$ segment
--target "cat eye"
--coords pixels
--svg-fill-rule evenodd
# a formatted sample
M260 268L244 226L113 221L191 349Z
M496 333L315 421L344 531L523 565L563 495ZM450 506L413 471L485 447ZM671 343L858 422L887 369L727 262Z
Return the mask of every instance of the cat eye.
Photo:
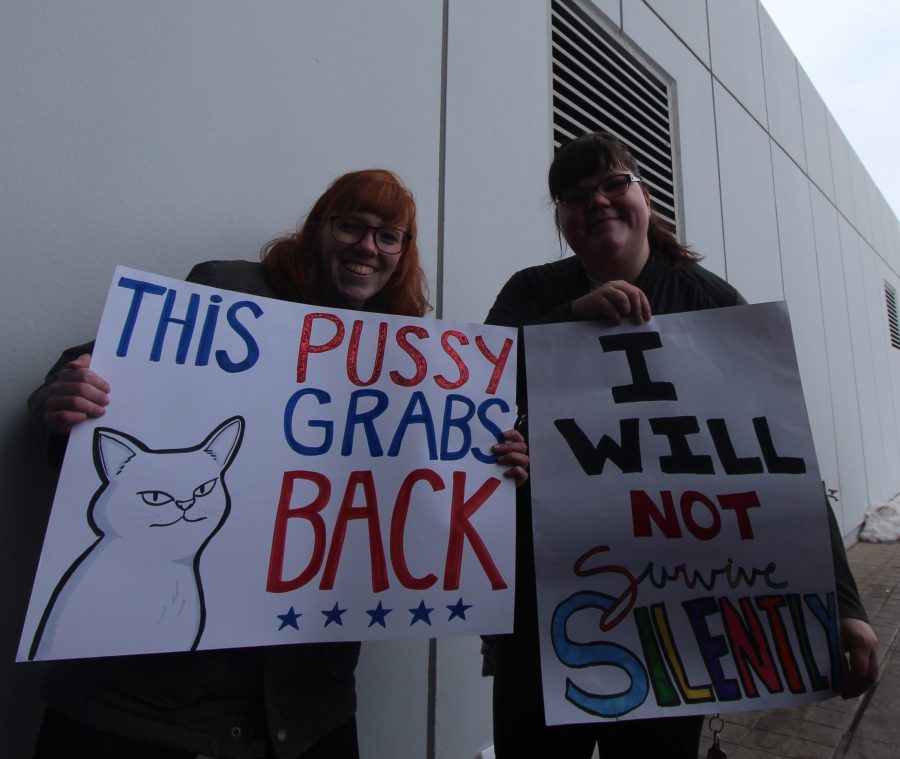
M214 489L217 479L214 478L202 484L194 489L193 493L194 497L199 497L207 495Z
M138 493L141 497L145 504L152 506L161 506L174 500L169 494L163 491L144 491Z

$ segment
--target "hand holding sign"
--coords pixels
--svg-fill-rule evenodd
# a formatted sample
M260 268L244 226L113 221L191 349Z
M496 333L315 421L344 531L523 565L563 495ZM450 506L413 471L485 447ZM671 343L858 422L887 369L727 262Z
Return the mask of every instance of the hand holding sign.
M58 373L54 382L42 388L40 402L43 408L43 423L50 430L59 434L67 434L73 426L87 419L101 416L109 402L110 386L105 380L90 369L91 354L83 354L63 367Z

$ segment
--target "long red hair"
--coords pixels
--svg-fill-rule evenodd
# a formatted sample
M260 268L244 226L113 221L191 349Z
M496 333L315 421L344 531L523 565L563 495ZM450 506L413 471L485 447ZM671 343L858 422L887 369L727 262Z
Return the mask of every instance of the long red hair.
M294 233L272 240L263 247L261 256L270 283L278 295L284 299L317 305L330 305L333 299L331 284L322 269L319 252L322 235L327 234L331 216L338 213L369 213L377 215L387 224L404 224L410 239L388 283L366 303L366 311L421 317L429 310L426 282L417 245L416 205L411 192L395 174L383 169L369 169L347 173L337 178L311 208L303 222Z

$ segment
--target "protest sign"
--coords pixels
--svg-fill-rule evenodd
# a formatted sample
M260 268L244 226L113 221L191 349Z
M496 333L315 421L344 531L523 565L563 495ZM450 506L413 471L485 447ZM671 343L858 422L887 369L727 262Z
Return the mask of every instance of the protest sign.
M525 328L535 551L545 713L548 724L699 714L799 704L829 697L840 671L837 612L825 502L803 399L785 304L765 304L657 317L640 326L625 324L615 329L593 321Z
M514 566L514 486L496 462L490 447L514 422L515 330L315 307L209 288L119 267L115 270L91 365L112 387L106 415L78 425L71 432L18 653L18 660L68 658L309 642L468 635L511 630Z

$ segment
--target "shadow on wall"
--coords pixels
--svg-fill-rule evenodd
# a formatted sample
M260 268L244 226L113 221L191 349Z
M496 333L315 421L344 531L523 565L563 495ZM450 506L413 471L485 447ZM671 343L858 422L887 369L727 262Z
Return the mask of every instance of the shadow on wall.
M37 692L45 665L30 663L15 663L15 657L42 544L56 481L56 473L43 463L43 455L37 438L26 415L23 396L22 411L12 424L0 433L0 450L7 453L0 466L0 480L4 483L2 504L0 508L0 598L5 612L0 619L0 681L4 686L0 691L0 731L3 735L3 754L14 759L30 758L43 707Z

